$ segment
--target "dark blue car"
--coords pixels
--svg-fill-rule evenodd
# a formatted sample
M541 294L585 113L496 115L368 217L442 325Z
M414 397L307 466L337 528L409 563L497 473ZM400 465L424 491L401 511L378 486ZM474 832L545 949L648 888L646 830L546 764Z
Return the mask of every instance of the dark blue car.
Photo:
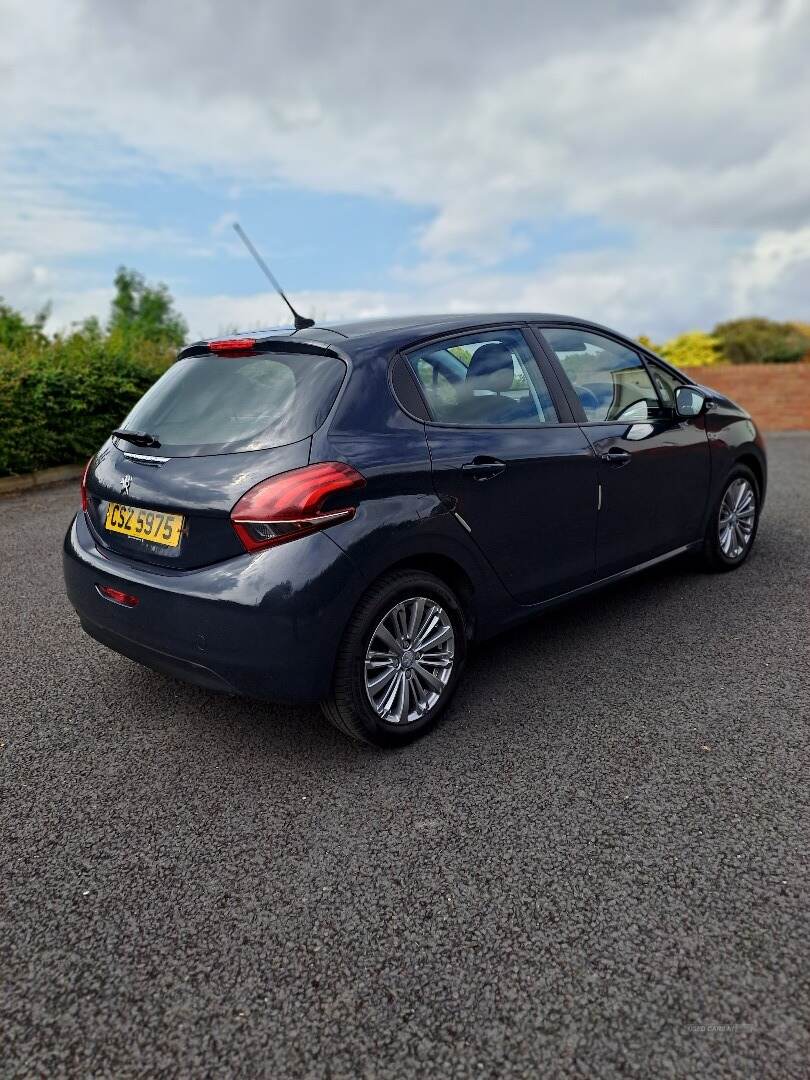
M748 413L622 336L593 323L558 316L522 314L404 318L259 333L187 346L89 463L82 483L82 505L64 541L64 569L68 593L86 631L101 643L145 665L211 689L277 700L322 703L326 717L351 737L382 745L399 745L426 731L446 708L462 675L468 646L568 598L675 556L694 551L714 570L735 569L750 554L767 485L764 445Z

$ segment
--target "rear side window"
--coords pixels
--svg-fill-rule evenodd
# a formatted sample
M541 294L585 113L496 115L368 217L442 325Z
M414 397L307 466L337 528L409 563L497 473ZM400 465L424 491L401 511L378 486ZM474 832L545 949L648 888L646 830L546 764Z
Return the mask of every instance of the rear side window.
M575 328L543 328L542 333L553 349L580 402L589 421L607 421L616 420L634 422L660 417L665 414L655 388L639 355L634 351L607 337Z
M324 421L334 401L346 371L344 363L336 357L305 354L267 352L243 357L197 356L179 360L152 386L123 422L123 427L151 434L160 441L160 453L169 456L191 456L265 449L292 443L313 434Z
M423 346L408 353L408 360L425 396L433 421L466 427L483 426L532 426L558 422L557 414L535 359L522 334L515 330L493 330Z

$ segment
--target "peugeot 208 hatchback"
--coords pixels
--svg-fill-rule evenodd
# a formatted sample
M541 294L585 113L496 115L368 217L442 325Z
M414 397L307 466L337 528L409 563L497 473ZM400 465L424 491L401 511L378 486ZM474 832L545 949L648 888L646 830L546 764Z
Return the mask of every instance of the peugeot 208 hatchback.
M429 728L447 706L462 676L467 646L563 600L685 552L697 552L712 570L734 570L750 555L765 492L766 462L762 440L748 413L717 393L700 386L633 342L601 326L570 318L526 314L413 318L260 333L188 346L90 461L82 481L82 505L64 541L64 570L68 593L86 631L103 644L154 669L214 689L277 700L322 703L327 717L350 737L383 745L404 743Z

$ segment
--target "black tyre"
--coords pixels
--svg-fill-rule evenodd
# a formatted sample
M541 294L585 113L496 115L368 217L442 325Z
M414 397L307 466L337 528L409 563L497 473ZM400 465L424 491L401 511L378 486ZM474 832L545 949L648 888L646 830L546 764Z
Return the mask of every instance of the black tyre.
M397 570L371 587L360 601L346 629L337 657L332 694L321 706L326 717L334 726L355 740L382 746L401 746L419 737L432 728L450 701L460 679L466 656L466 630L464 614L455 593L437 577L423 571Z
M710 516L704 543L703 559L708 569L723 572L735 569L747 559L753 546L759 521L760 507L760 491L756 478L751 470L743 465L737 465L729 473Z

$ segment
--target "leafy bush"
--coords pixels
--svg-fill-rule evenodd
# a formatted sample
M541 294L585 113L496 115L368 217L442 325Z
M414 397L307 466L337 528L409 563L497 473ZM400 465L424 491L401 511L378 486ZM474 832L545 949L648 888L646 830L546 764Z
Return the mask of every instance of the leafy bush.
M714 364L723 359L718 339L713 335L700 331L690 331L677 336L662 345L653 344L644 334L638 339L641 344L655 352L676 367L703 366Z
M146 343L134 347L128 355L117 348L114 337L95 337L81 331L68 336L13 352L0 347L0 475L20 473L68 463L82 463L100 446L136 402L174 358L172 350Z
M764 318L746 318L729 321L716 326L713 332L719 341L724 359L735 364L797 362L810 353L810 335L795 324L774 322Z
M71 333L50 338L43 332L48 313L46 308L30 322L0 299L0 475L20 473L71 463L82 463L99 447L171 361L185 333L185 324L174 311L171 298L165 286L149 287L140 275L121 267L115 279L116 293L106 329L93 317Z

